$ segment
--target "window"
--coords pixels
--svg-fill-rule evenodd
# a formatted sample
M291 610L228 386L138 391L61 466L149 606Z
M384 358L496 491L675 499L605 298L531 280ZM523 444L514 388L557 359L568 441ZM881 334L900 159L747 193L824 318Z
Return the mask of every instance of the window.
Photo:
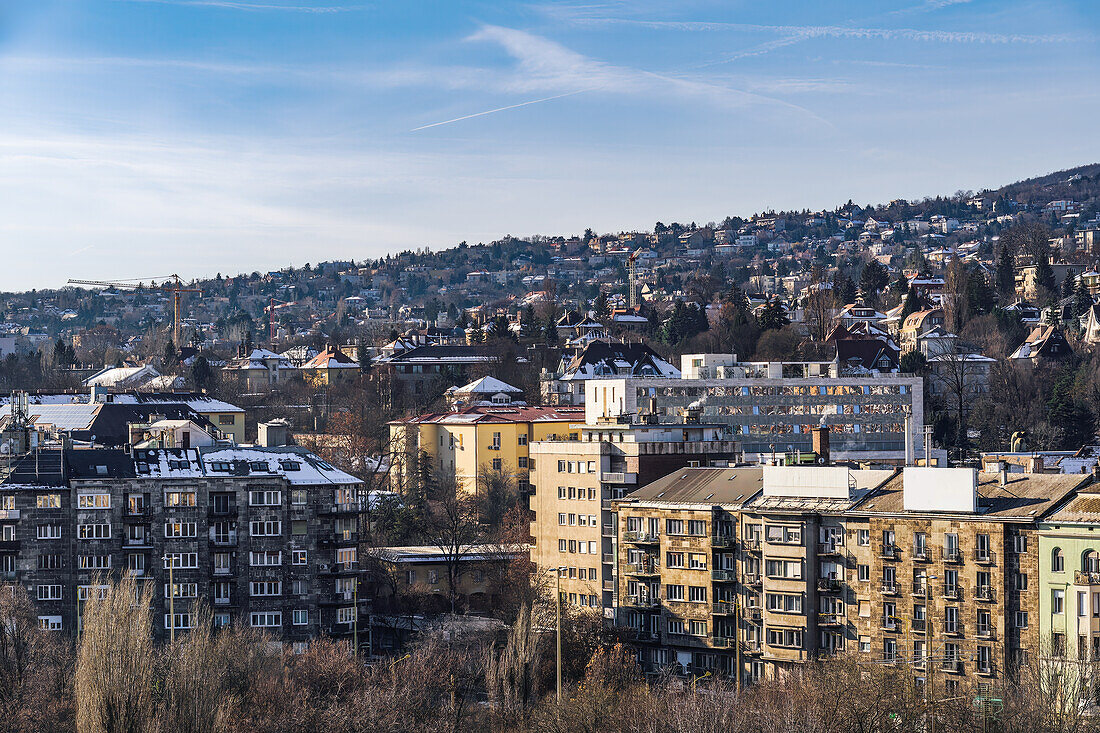
M7 511L14 510L16 509L15 495L4 495L0 497L0 509Z
M52 525L44 524L37 526L37 538L40 540L47 540L60 539L62 535L62 527L59 525Z
M291 504L294 506L305 506L308 502L308 494L306 490L302 489L291 489Z
M1017 591L1026 591L1028 588L1028 575L1025 573L1014 573L1014 586Z
M786 613L803 613L803 600L801 595L795 594L767 593L765 596L765 605L768 611L772 611Z
M566 487L558 486L558 500L565 500L567 497L567 491Z
M308 625L308 609L296 609L292 611L292 624L296 626L303 626Z
M564 539L558 539L558 551L563 553L567 551L567 541Z
M558 472L561 473L566 472L566 461L562 460L558 460Z
M165 524L165 539L178 538L192 538L196 537L197 531L195 522L169 522Z
M676 519L666 519L666 534L671 535L684 535L684 521Z
M56 554L39 554L37 558L37 568L40 570L51 570L64 568L64 555Z
M293 520L291 523L291 534L295 536L305 536L307 533L307 520Z
M1027 535L1016 535L1014 538L1014 553L1023 554L1027 552Z
M690 633L695 636L706 636L708 632L708 627L707 622L703 621L692 620L690 623Z
M165 506L170 507L196 507L196 493L192 491L165 492Z
M699 570L707 570L707 555L698 553L689 553L689 568Z
M110 494L104 493L94 493L92 494L78 494L78 509L110 509Z
M309 591L309 584L303 580L291 580L291 595L296 596L300 596L307 595Z
M99 539L110 539L111 535L111 524L84 524L78 526L78 538L82 540Z
M858 642L858 648L859 652L865 653L869 653L871 650L871 638L868 636L860 636Z
M250 615L250 625L253 627L263 628L282 627L282 616L281 612L252 612Z
M252 551L250 554L250 566L276 566L281 565L281 551Z
M255 520L250 522L250 533L254 536L281 536L281 520Z
M95 592L97 597L100 599L106 599L109 588L109 586L103 585L93 586L89 585L77 586L77 599L80 601L84 601L88 600L92 592Z
M301 462L290 460L280 460L279 463L280 467L285 471L296 472L301 470Z
M502 459L498 458L493 458L491 465L493 470L498 471L502 470Z
M1087 617L1089 614L1088 597L1088 593L1084 591L1078 591L1077 596L1077 615L1080 617Z
M277 490L253 490L249 492L249 502L251 506L277 506L281 505L281 491Z
M197 553L192 552L190 553L166 553L164 561L164 568L168 569L170 565L174 569L195 569L198 567L197 558Z
M1081 570L1087 572L1095 573L1100 572L1100 555L1094 550L1088 550L1083 553L1081 563Z
M706 522L703 520L690 520L688 523L688 534L694 536L706 536Z
M528 445L528 437L526 433L522 433L518 435L518 445L523 446Z
M434 570L428 570L428 582L433 585L438 584L439 580L439 575L438 571Z
M861 546L870 546L870 534L869 530L861 529L857 531L857 544Z
M857 576L859 581L865 582L870 580L870 570L869 565L861 564L857 566Z
M197 598L197 583L177 583L170 585L166 583L163 587L164 591L164 597L168 599L173 597L173 587L174 589L174 598Z
M38 619L40 629L50 631L61 631L63 623L61 616L39 616Z
M768 577L777 578L782 578L801 579L802 575L802 565L801 561L795 560L772 560L770 559L765 561L765 572Z
M356 609L353 607L337 608L337 616L336 623L341 624L353 624L356 617Z
M773 544L801 544L802 540L801 535L801 526L794 526L770 525L766 527L766 541Z
M988 646L978 646L977 651L976 666L978 671L981 672L987 673L991 671L992 648Z
M165 629L192 629L192 614L185 612L182 613L175 613L174 617L169 614L164 614L164 619Z
M767 645L774 646L796 648L802 648L803 630L799 629L785 629L768 627L766 634Z
M685 553L681 552L668 552L666 558L666 564L668 568L685 568Z
M667 633L680 635L684 634L684 625L683 620L669 619L667 623Z
M78 555L78 568L81 570L102 570L111 568L111 555Z
M686 586L677 584L666 585L666 599L670 601L684 601L685 587Z
M38 509L55 508L61 508L61 494L43 494L36 497L36 505Z
M254 581L250 583L250 595L255 597L262 596L281 596L281 582L277 581Z
M567 525L566 513L558 513L558 522L559 526L563 526Z
M705 603L707 602L707 588L699 586L689 586L688 591L688 600L692 602Z
M1015 614L1014 624L1016 628L1023 629L1028 628L1028 613L1025 611L1017 611Z
M37 600L41 601L62 600L62 585L38 585L36 589L36 594Z
M1064 555L1061 548L1054 548L1052 552L1052 572L1064 572Z
M519 468L524 468L524 469L528 468L528 457L521 456L517 458Z
M219 414L218 419L219 425L234 425L234 416L231 414Z
M299 566L303 566L307 564L307 550L292 550L292 565Z

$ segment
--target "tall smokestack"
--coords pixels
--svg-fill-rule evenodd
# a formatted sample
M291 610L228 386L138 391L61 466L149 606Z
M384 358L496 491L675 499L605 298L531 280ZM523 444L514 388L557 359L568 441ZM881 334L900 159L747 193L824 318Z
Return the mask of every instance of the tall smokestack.
M812 427L812 448L817 457L817 465L829 465L831 461L830 452L830 428L826 425Z

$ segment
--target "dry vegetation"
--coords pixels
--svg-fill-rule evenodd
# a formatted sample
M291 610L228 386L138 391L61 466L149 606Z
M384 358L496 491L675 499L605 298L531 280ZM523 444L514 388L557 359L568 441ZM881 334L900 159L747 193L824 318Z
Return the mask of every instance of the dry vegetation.
M86 604L81 641L74 653L61 635L39 630L30 604L19 587L0 587L0 731L77 731L84 733L235 731L245 733L321 730L336 733L451 731L586 733L716 733L720 731L833 733L926 730L933 706L906 667L868 663L854 656L806 666L799 675L738 691L730 681L711 678L643 679L630 651L600 629L599 619L568 614L563 640L566 688L561 706L554 699L553 635L543 632L546 604L523 608L505 636L460 635L451 638L427 637L406 656L367 665L352 657L343 643L321 640L296 655L245 629L212 630L206 611L197 629L158 649L150 641L149 597L134 580L123 579ZM950 733L996 730L1072 733L1100 730L1100 724L1081 703L1089 688L1075 682L1095 672L1089 664L1049 662L1033 665L994 693L1004 702L987 707L975 704L973 690L935 700L935 730Z

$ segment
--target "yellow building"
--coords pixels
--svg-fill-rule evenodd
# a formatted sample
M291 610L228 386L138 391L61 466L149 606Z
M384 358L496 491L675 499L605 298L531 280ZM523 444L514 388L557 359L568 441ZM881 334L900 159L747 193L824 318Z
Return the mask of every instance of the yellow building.
M325 386L353 378L360 373L359 364L337 348L332 346L327 346L325 350L315 356L300 367L301 373L306 382L314 386Z
M526 489L530 470L529 444L540 440L579 440L579 425L584 423L584 407L498 406L479 405L458 411L424 414L390 423L391 447L394 454L394 465L391 474L394 490L401 491L410 486L417 476L429 471L435 476L454 476L459 487L470 493L476 493L478 477L498 471L515 480L521 488Z

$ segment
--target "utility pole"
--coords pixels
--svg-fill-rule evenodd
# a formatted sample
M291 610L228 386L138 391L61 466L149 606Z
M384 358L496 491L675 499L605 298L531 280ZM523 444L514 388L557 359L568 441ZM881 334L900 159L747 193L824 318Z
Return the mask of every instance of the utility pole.
M562 684L562 666L561 643L561 598L560 583L562 567L555 568L556 580L555 614L556 618L556 695L557 703L560 707L561 702Z
M353 626L353 633L354 655L357 659L359 650L358 639L358 577L355 577L353 581L353 603L354 607Z

